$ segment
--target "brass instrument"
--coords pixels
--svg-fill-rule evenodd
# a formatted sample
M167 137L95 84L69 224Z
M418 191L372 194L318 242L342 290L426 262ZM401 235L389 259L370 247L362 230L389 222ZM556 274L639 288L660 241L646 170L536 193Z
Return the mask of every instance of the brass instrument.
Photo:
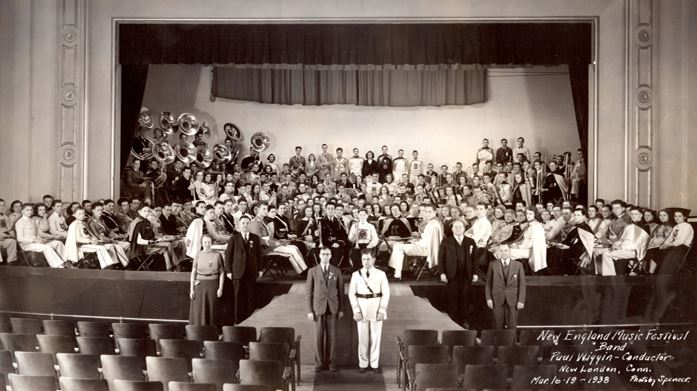
M146 107L142 107L139 115L138 122L139 126L145 129L152 130L154 126L152 118L150 112Z
M205 121L201 124L199 132L200 131L203 136L204 136L209 139L210 139L211 135L210 127L209 127Z
M206 168L210 166L214 159L212 151L209 147L203 145L196 148L196 158L195 160L201 167Z
M165 135L170 135L178 129L179 125L177 120L173 114L165 111L161 113L159 123L160 127Z
M135 159L140 160L148 160L152 158L154 149L155 143L152 139L144 136L135 136L130 153Z
M191 142L187 141L182 141L177 145L176 152L176 157L180 160L186 164L189 164L196 161L196 157L197 151L195 146Z
M227 138L231 139L234 142L238 142L241 138L241 132L239 128L235 125L231 123L225 123L224 126L224 130ZM230 127L230 129L227 128Z
M255 132L251 137L250 141L251 147L255 152L260 153L264 151L269 148L270 144L270 138L265 133L261 132Z
M222 163L226 163L233 160L233 155L232 151L228 147L223 144L216 144L213 148L212 152L215 160Z
M177 123L178 121L179 128L181 132L188 136L195 135L199 130L200 126L198 121L194 115L190 113L182 113L178 118Z
M167 164L174 163L176 156L174 149L166 141L162 141L155 144L153 150L153 155L156 160L160 162L163 166Z

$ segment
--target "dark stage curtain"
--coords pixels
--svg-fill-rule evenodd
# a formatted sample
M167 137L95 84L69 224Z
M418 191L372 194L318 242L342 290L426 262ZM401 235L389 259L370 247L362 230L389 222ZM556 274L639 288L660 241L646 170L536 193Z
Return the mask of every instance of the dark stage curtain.
M569 76L571 85L572 95L577 125L582 152L584 157L584 161L588 162L587 154L588 144L588 113L589 93L588 88L589 84L588 77L588 64L575 63L569 65Z
M143 99L148 73L148 64L125 64L121 66L121 171L125 168L130 152L132 143L137 127L138 119Z
M486 69L478 66L446 65L392 66L357 66L353 65L311 66L299 65L233 66L215 67L211 92L214 97L275 104L327 105L332 104L349 104L367 106L428 106L465 105L486 102Z
M119 60L121 64L311 64L319 65L350 64L362 65L445 64L554 65L576 63L590 64L591 23L455 23L425 24L119 24Z

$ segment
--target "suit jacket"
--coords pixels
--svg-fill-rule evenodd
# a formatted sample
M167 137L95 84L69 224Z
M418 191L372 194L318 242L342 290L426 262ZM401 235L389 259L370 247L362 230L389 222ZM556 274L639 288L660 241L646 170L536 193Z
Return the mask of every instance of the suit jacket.
M328 267L327 280L320 265L313 267L308 271L306 287L306 293L308 308L308 312L313 312L315 316L327 314L338 314L338 312L343 311L344 283L340 269L330 264Z
M244 238L240 232L235 232L229 240L227 246L224 262L225 273L232 273L232 280L240 280L247 270L255 279L257 274L259 265L262 257L262 247L258 236L250 232L249 235L249 241L245 242Z
M231 234L235 232L236 231L235 226L235 220L233 214L224 213L221 217L224 227L227 232Z
M464 272L466 281L471 281L474 269L473 264L474 258L473 253L477 244L470 238L465 235L460 246L454 236L444 237L441 243L438 255L439 259L438 264L442 274L445 274L448 280L454 279L459 272Z
M526 290L524 268L521 263L511 259L509 262L509 270L507 280L504 276L503 266L501 260L496 260L489 263L485 288L486 300L493 300L495 306L502 306L505 302L510 306L514 306L519 302L525 304Z
M341 242L345 245L348 239L348 235L346 231L340 221L336 217L332 219L326 218L321 218L319 222L320 226L321 234L320 240L322 245L326 246L330 246L335 243Z

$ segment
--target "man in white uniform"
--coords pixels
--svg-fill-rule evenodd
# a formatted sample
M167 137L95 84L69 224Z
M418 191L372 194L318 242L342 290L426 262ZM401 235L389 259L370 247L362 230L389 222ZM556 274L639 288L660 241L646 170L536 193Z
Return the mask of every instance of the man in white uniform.
M436 267L438 260L438 250L443 237L443 227L436 217L436 207L432 204L425 204L423 211L423 218L426 223L423 233L418 241L407 243L395 243L389 261L389 266L395 270L394 278L400 280L404 262L404 258L406 255L427 257L429 268Z
M367 371L369 366L375 373L380 373L379 361L382 323L387 318L386 313L390 295L389 285L385 273L378 269L374 268L375 258L370 250L363 250L361 257L363 268L353 273L350 283L348 294L354 317L357 323L358 339L358 351L359 367L361 372Z
M476 259L475 270L477 270L477 266L482 267L484 271L488 265L487 249L487 245L492 232L492 226L486 216L486 206L482 203L478 203L475 210L476 218L470 228L465 232L465 236L472 238L476 242L475 261Z
M35 223L31 219L33 212L33 206L30 204L24 204L22 207L22 215L15 224L15 229L18 243L19 243L23 251L39 252L43 253L50 267L58 268L63 267L64 261L60 256L64 250L64 244L56 240L50 241L43 239L38 236L38 231Z

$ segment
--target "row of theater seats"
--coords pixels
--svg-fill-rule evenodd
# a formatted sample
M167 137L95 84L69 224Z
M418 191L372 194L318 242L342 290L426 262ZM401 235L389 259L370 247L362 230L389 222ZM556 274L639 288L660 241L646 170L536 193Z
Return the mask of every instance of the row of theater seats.
M399 353L398 369L396 374L398 386L403 390L420 391L431 389L442 391L452 388L506 390L551 389L597 389L610 388L614 390L635 389L627 385L629 376L621 374L628 363L619 356L602 364L620 369L616 374L612 373L590 380L596 373L581 374L557 372L560 366L566 364L576 368L584 363L577 361L578 354L588 353L596 350L597 346L591 343L563 344L547 339L539 339L540 330L522 330L518 337L515 330L482 330L478 338L475 330L444 330L439 341L437 330L423 330L407 329L396 340ZM663 344L650 346L644 345L629 347L625 350L636 354L644 352L661 352L673 355L674 359L657 366L653 363L633 363L635 368L648 367L654 372L670 376L694 376L697 372L697 346L680 344L672 345ZM564 381L575 376L576 380L558 385L544 385L535 383L534 379L552 379L556 376ZM552 358L552 351L573 359L558 361ZM697 380L693 380L683 389L697 389Z
M8 381L13 391L74 390L108 390L128 391L151 390L240 390L257 391L295 388L300 379L299 351L300 337L296 337L294 328L268 327L257 330L252 327L225 326L221 335L216 327L168 324L78 322L24 318L0 318L0 346L5 350L0 351L0 387Z

